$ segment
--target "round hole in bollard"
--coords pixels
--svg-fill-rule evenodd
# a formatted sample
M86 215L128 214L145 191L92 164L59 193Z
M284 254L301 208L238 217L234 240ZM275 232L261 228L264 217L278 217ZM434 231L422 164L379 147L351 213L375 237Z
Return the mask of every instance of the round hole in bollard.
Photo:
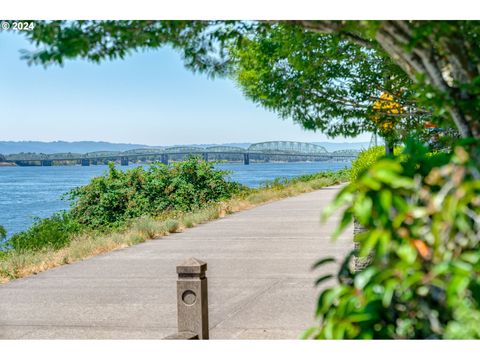
M195 304L196 300L196 293L191 290L187 290L183 292L182 297L182 301L187 305L191 305Z

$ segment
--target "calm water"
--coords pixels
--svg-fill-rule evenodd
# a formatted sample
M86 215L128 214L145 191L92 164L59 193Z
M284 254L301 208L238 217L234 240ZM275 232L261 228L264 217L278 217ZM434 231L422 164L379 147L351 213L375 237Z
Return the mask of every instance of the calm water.
M0 224L4 226L10 235L14 233L28 228L36 217L45 218L59 210L68 209L68 201L62 200L61 196L73 188L88 183L91 178L105 173L109 167L100 165L87 167L75 166L33 167L0 167ZM290 178L295 176L329 170L335 170L342 169L350 165L348 162L330 162L300 163L252 163L247 166L240 164L218 164L214 167L232 171L231 179L251 187L257 187L267 181L280 177ZM136 165L132 165L121 169L131 168Z

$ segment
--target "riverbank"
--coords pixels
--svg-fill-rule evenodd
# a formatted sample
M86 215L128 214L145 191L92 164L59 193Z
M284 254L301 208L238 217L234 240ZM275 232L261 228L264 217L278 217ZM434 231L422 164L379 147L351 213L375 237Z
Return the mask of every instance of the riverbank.
M0 167L7 167L16 166L16 164L15 163L5 162L0 162Z
M24 277L59 266L75 262L103 253L137 244L148 240L157 239L209 221L217 219L239 211L280 199L300 194L343 182L348 181L348 171L337 171L302 176L292 179L272 182L259 189L252 189L234 196L228 200L212 203L198 210L188 211L163 212L156 216L143 216L130 221L128 225L120 230L113 230L107 233L82 233L73 237L69 244L59 249L44 249L36 251L12 251L0 253L0 283L4 283L10 280Z

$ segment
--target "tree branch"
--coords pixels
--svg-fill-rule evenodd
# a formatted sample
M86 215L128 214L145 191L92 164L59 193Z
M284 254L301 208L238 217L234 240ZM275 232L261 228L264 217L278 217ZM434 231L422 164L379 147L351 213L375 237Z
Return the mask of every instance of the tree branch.
M367 48L375 48L374 44L372 41L362 37L359 35L351 32L344 29L344 25L338 21L325 21L303 20L292 20L287 22L294 24L299 25L306 29L310 31L327 34L332 34L336 33L340 35L350 41L362 47Z

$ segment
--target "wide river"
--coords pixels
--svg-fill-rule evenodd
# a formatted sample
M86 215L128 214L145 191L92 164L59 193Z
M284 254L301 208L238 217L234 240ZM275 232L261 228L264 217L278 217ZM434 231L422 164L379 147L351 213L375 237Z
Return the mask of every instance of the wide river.
M68 201L61 199L62 195L75 187L87 184L91 178L104 174L107 170L107 166L99 165L86 167L76 166L30 167L0 167L0 224L6 228L9 235L24 230L30 226L35 218L42 218L47 217L58 211L69 208ZM230 179L252 187L257 187L278 177L289 178L321 171L342 169L350 166L349 162L326 161L321 162L269 163L253 163L246 165L236 163L216 164L217 168L231 171ZM136 165L117 168L124 169L135 167Z

